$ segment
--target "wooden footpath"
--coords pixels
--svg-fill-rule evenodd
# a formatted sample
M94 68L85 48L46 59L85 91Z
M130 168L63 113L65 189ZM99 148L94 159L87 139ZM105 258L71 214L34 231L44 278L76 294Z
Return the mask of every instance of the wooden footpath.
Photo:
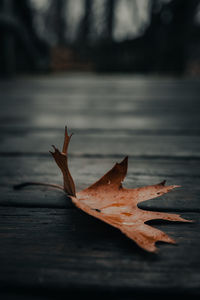
M0 82L0 127L0 176L0 299L62 299L71 298L76 295L90 299L110 298L121 299L138 299L151 296L157 297L191 295L200 296L200 225L199 221L200 209L200 80L119 75L68 74L61 76L26 78ZM65 124L73 134L70 146L69 165L78 190L86 187L98 179L114 165L128 155L129 159L128 175L124 183L125 187L136 187L158 183L165 179L170 184L179 184L181 188L159 198L140 203L140 207L151 210L179 212L183 217L197 221L193 223L183 223L151 222L152 225L162 230L177 240L177 245L158 243L159 252L155 254L146 253L117 230L86 214L74 207L62 191L36 186L30 186L20 190L14 190L12 185L27 181L36 181L61 184L62 180L59 170L49 153L52 144L61 148Z

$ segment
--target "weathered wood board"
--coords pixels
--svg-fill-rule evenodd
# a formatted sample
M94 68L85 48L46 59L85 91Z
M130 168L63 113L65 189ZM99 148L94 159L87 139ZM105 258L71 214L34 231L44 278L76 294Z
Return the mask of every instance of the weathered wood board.
M152 255L141 250L132 242L115 229L78 210L35 208L0 208L0 225L1 246L0 250L1 268L7 270L1 278L1 283L4 287L9 284L21 287L58 287L63 288L84 286L88 288L107 289L118 288L124 290L129 289L134 297L134 290L149 290L153 288L185 290L191 290L198 291L200 276L200 259L199 254L196 250L199 245L200 234L199 223L193 224L167 224L153 225L163 230L178 240L179 245L160 244L158 253ZM196 220L199 218L196 214L188 213L184 217Z
M200 238L199 233L200 193L200 101L200 81L193 79L158 78L128 75L69 74L64 76L41 76L37 78L21 78L11 81L0 81L0 167L0 299L48 299L61 293L72 297L76 295L93 299L138 299L152 295L156 298L173 295L200 295ZM125 186L131 188L157 183L165 179L170 184L178 184L183 187L162 197L141 203L139 207L153 210L179 212L187 218L197 222L184 224L155 222L153 226L158 227L176 239L179 245L159 244L159 253L154 255L146 253L118 231L78 210L62 191L41 187L28 186L21 190L14 190L12 185L27 181L61 183L63 178L48 152L53 144L61 148L65 124L75 133L70 146L70 169L75 180L77 190L87 187L99 178L126 155L129 155L129 166Z
M148 134L144 135L136 134L129 135L117 133L116 130L115 134L101 134L97 133L89 134L76 134L74 135L70 145L70 151L73 155L80 156L86 156L105 157L110 156L119 158L128 155L131 157L170 158L187 158L185 159L195 158L200 160L200 137L198 136L170 135L154 135ZM41 154L48 154L48 151L51 150L51 145L54 144L61 148L63 140L63 133L54 133L48 132L38 133L33 133L29 132L29 134L12 134L1 136L0 152L2 155L15 154L32 154L36 153Z
M170 193L158 198L141 203L140 207L152 209L176 211L200 211L200 191L199 180L200 174L199 161L194 160L146 159L129 159L129 164L128 173L124 183L127 188L131 188L158 183L165 179L170 184L177 184L182 186L182 187ZM0 158L0 175L2 179L0 185L1 194L3 195L0 200L0 205L5 205L43 207L72 207L71 203L62 191L44 187L36 186L28 186L22 190L14 190L13 185L28 181L52 183L62 184L62 177L58 168L50 155L46 156L31 157L33 156L8 157ZM70 168L76 183L77 192L93 183L106 173L119 159L113 158L87 158L71 157Z

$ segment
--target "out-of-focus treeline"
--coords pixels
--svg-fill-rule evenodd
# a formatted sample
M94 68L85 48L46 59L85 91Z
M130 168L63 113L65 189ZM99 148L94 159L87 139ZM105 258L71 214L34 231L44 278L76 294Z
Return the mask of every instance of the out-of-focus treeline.
M22 0L18 1L10 0L1 0L0 5L0 70L1 76L19 74L19 73L82 70L91 70L105 72L127 72L200 75L200 0Z

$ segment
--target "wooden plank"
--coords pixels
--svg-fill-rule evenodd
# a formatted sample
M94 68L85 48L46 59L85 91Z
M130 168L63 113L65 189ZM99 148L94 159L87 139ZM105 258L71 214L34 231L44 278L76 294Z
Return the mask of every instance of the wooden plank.
M54 97L35 97L31 96L27 97L16 97L18 96L10 97L9 96L3 97L1 95L2 109L0 115L1 121L8 116L10 120L12 116L16 118L16 108L18 111L18 122L20 126L20 118L26 117L27 121L33 122L34 119L42 123L34 125L44 125L40 119L43 115L45 120L49 114L49 117L57 116L61 118L62 121L64 118L78 118L82 113L86 117L90 117L92 122L92 117L98 118L100 117L106 120L109 118L119 118L123 120L125 118L132 119L133 123L135 118L140 118L144 120L152 119L152 125L153 123L153 118L158 118L158 122L162 122L161 115L164 119L164 123L168 120L173 121L174 117L177 117L178 125L184 117L188 121L192 122L191 115L197 116L199 111L197 104L199 99L195 98L191 100L187 99L180 104L180 100L166 98L165 101L161 98L156 100L147 98L146 101L141 99L127 98L120 99L112 94L112 97L105 96L103 100L101 96L96 95L92 97L88 95L83 96L74 94L76 95L60 97L55 101ZM48 127L52 127L52 119L49 119L49 124L46 120ZM10 103L11 107L8 108L7 101ZM58 127L59 123L59 119L56 123L56 127ZM121 129L120 123L117 128ZM14 120L18 126L17 120ZM77 129L77 126L72 125ZM23 119L21 121L22 124Z
M199 200L199 181L200 171L198 161L182 160L154 160L130 159L127 177L123 185L130 188L154 184L166 179L168 184L177 184L183 187L161 197L139 204L143 208L174 211L200 211ZM62 208L66 207L71 208L72 206L71 202L62 191L36 186L38 187L31 186L19 191L14 190L12 185L28 181L46 182L53 183L62 184L62 178L60 172L51 157L25 157L12 157L0 158L0 175L2 179L0 184L1 194L0 205L12 206L53 207L58 207ZM112 167L117 160L112 158L108 159L92 158L71 158L70 163L70 168L76 184L77 191L87 187L96 181Z
M48 129L50 132L52 128L58 130L62 129L66 125L67 125L74 130L83 129L91 130L92 129L102 130L102 129L106 130L110 129L112 130L119 129L119 131L132 129L131 130L141 133L149 128L149 132L171 133L182 132L186 135L190 134L193 135L200 130L199 121L197 114L190 114L186 117L181 115L177 116L175 114L169 116L162 114L157 117L155 114L149 114L149 116L145 116L134 114L130 115L117 113L113 115L111 114L106 115L105 112L99 111L93 114L88 114L83 112L75 113L71 113L63 110L62 114L57 114L52 111L51 113L46 112L43 114L42 112L30 115L30 116L23 113L23 115L12 113L5 114L0 120L2 130L13 130L24 131L24 128L28 129L39 130L39 129L44 130Z
M172 224L160 224L154 225L177 239L179 245L159 244L159 253L152 255L140 250L135 244L124 236L117 230L77 210L49 209L6 208L0 207L0 235L1 239L0 256L1 271L0 276L1 287L40 288L78 289L82 287L98 290L114 291L128 291L133 298L135 292L142 291L148 294L149 291L167 291L200 292L200 266L199 250L200 232L199 223ZM199 214L184 214L187 218L198 220Z
M114 133L110 134L84 134L76 130L70 145L70 152L75 156L84 156L84 155L96 157L104 157L108 156L113 157L121 157L128 155L131 157L164 158L193 158L200 159L200 136L187 136L182 135L178 136L158 135L152 135L148 134L140 136L137 134ZM62 147L63 140L64 128L57 133L53 132L44 132L26 133L5 135L1 136L0 150L0 154L8 155L9 154L32 154L36 153L43 154L48 154L52 144L56 145L58 147Z
M199 114L198 98L194 100L187 98L185 102L177 101L173 99L171 101L167 98L163 104L162 98L152 102L148 97L145 102L139 100L135 101L134 99L129 101L125 98L117 99L114 95L110 100L107 96L97 97L90 97L86 94L85 96L70 97L64 96L65 101L59 101L59 97L56 99L48 97L43 99L42 97L27 99L27 96L23 99L20 97L15 99L15 104L7 97L3 98L5 103L2 107L2 111L0 115L0 122L4 129L14 126L22 130L24 126L30 128L54 128L61 129L66 123L75 130L80 128L87 129L93 128L98 129L120 129L147 130L148 128L152 131L163 130L163 131L182 130L188 131L190 127L190 131L200 129ZM11 103L8 108L7 102ZM82 100L86 97L87 101Z
M155 131L159 129L168 130L194 130L200 129L199 114L199 80L181 80L160 80L156 79L152 80L141 78L122 76L115 77L111 76L106 77L100 76L79 76L71 78L67 76L62 78L58 77L38 79L20 80L12 82L0 83L0 92L2 109L0 113L0 123L5 128L17 127L23 130L24 127L37 128L62 128L66 123L70 126L76 129L80 128L113 129L126 129L147 130L148 128Z
M48 76L27 77L23 77L19 78L14 81L5 81L0 82L0 86L3 93L16 93L9 88L16 86L16 91L18 92L30 94L30 87L32 87L34 92L38 92L45 91L46 93L54 91L56 89L61 92L63 91L63 88L74 91L77 90L77 86L84 90L88 89L88 86L95 91L97 88L102 89L103 86L107 89L106 92L110 91L114 92L118 92L120 90L135 89L135 91L139 91L145 93L152 89L157 96L157 92L164 91L169 91L176 93L183 91L183 94L188 93L196 93L199 89L199 78L174 78L147 76L138 76L131 74L116 74L118 75L110 74L112 75L89 73L71 73L60 75L56 74L51 76L48 73Z

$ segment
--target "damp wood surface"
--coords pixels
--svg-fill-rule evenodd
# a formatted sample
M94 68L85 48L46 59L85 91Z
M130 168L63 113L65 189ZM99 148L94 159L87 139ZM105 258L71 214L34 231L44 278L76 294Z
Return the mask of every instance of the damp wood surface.
M40 76L36 78L23 78L0 82L0 99L1 103L0 118L0 174L1 178L0 215L0 296L11 299L16 295L21 299L45 299L62 291L74 296L78 291L90 298L98 297L123 299L150 295L184 294L193 295L200 294L200 237L199 233L200 195L200 165L200 81L195 79L185 79L148 77L124 75L67 74L60 76ZM53 144L61 148L65 124L73 134L69 150L69 165L78 191L94 182L104 174L118 161L129 155L128 175L123 185L130 188L159 183L166 178L168 184L177 184L183 187L159 198L141 203L139 207L151 210L177 212L186 218L196 220L191 224L155 222L153 226L159 228L177 240L178 245L158 244L159 252L155 254L147 254L115 229L89 216L75 208L63 192L43 187L32 187L28 186L21 190L13 190L13 185L26 181L39 181L59 184L62 180L60 173L48 152Z

